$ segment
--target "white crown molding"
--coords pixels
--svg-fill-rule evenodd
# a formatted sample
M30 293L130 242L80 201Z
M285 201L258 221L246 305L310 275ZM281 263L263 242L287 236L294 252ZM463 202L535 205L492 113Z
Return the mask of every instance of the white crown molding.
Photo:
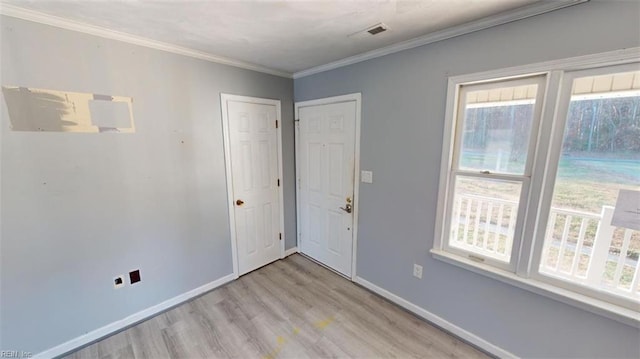
M221 64L269 74L282 77L296 79L345 66L394 53L496 26L549 12L589 1L590 0L556 0L554 1L541 1L534 4L435 32L419 37L349 57L336 61L297 72L291 73L217 55L125 33L101 27L75 21L7 4L0 4L0 15L12 17L74 31L128 43Z
M352 56L326 64L293 73L293 78L296 79L357 63L409 49L440 41L489 28L500 25L534 16L571 6L590 1L591 0L558 0L554 1L541 1L534 4L480 19L415 38Z
M292 74L287 72L273 69L242 61L215 55L205 52L150 39L80 22L59 17L3 3L0 6L0 14L5 16L12 17L65 29L114 40L163 51L216 63L264 73L287 78L292 78Z
M488 79L503 79L528 74L547 72L557 70L562 70L566 72L582 70L590 68L619 65L636 62L640 61L640 47L631 47L622 49L592 54L560 59L551 60L532 64L522 65L499 69L490 70L482 72L452 76L449 78L451 82L469 84L486 81Z

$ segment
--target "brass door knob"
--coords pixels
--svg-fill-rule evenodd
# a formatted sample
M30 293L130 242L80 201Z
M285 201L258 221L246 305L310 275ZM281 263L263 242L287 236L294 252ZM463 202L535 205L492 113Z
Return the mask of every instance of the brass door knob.
M236 205L240 206L244 204L244 201L243 201L239 199L236 201Z

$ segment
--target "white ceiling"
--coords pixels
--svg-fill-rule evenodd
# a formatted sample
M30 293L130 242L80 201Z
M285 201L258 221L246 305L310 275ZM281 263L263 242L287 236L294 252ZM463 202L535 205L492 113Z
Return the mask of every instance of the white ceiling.
M67 0L63 1L1 0L2 3L120 32L167 43L292 74L397 43L526 6L531 7L550 1L528 0L365 0L355 1L338 0L284 1L147 1L91 1ZM375 36L352 35L380 22L389 26L390 30Z

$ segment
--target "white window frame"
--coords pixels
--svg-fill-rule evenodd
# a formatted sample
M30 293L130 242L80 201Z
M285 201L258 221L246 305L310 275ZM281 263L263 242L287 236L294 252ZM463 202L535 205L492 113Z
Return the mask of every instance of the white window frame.
M492 180L503 180L513 182L518 182L522 185L512 247L509 255L510 261L506 263L484 255L451 246L448 240L443 240L443 250L459 254L473 260L483 262L498 268L514 272L516 262L515 257L519 251L522 240L522 232L526 206L521 205L528 202L531 175L539 124L541 119L543 101L546 84L546 74L542 73L495 81L479 84L457 84L457 91L459 100L453 115L455 119L454 148L448 182L448 187L451 193L447 197L447 214L453 211L454 189L456 179L461 176ZM466 104L464 97L468 91L462 87L471 86L470 91L489 90L504 87L512 87L537 84L537 90L527 151L527 157L523 173L519 174L496 173L464 169L460 169L460 153L462 149L462 140L464 119L460 116L464 116ZM448 233L451 226L451 215L444 215L444 227Z
M574 79L582 77L603 75L613 72L628 72L638 70L640 64L635 63L621 65L609 66L565 72L560 85L561 90L558 96L557 109L553 123L549 146L543 189L541 194L538 218L538 224L534 230L534 245L532 259L532 264L539 265L542 259L545 237L555 185L570 103L572 96L571 92ZM598 292L569 281L541 274L536 268L532 268L531 277L558 286L580 293L598 298L618 305L632 308L639 305L628 299L606 292Z
M450 77L448 84L437 213L434 234L434 245L430 252L435 258L475 272L633 326L640 326L640 306L627 299L619 300L608 294L602 293L562 280L537 273L544 239L544 231L548 218L566 118L569 91L564 91L565 98L560 98L563 88L570 85L575 76L585 76L583 69L595 74L598 68L606 67L603 71L610 72L612 66L640 63L640 47L602 53L472 74ZM523 193L518 214L518 221L523 223L520 228L516 227L511 263L507 266L497 266L491 261L479 262L450 248L448 244L450 221L447 217L453 196L453 166L457 164L456 142L460 134L455 127L461 125L457 120L459 101L459 91L462 85L486 82L495 82L532 76L546 74L546 87L544 93L540 120L537 129L532 128L532 140L529 145L529 151L535 151L529 155L531 179L526 190L523 182ZM516 236L520 236L516 246Z

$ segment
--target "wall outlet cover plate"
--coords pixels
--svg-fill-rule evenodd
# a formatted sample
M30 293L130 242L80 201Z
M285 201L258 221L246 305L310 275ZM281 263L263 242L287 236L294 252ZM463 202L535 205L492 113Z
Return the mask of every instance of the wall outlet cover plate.
M130 280L130 284L134 284L141 281L140 272L139 268L138 270L131 271L129 274Z

